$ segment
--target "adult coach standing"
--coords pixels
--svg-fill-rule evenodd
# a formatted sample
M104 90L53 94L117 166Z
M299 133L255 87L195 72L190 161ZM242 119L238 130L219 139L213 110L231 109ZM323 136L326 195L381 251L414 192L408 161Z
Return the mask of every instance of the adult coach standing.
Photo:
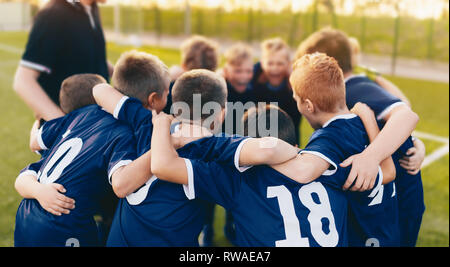
M37 119L50 120L64 115L59 106L59 97L60 85L64 79L74 74L85 73L99 74L108 80L113 70L113 66L107 62L104 36L100 21L97 2L103 3L107 0L51 0L36 16L25 50L16 72L13 86L15 91L31 109Z

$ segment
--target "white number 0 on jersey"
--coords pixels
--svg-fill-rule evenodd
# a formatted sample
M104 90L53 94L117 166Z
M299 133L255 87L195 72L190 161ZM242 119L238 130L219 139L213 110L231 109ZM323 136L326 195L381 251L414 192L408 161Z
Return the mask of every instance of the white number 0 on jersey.
M308 208L310 212L307 218L311 228L311 233L318 244L324 247L332 247L337 245L339 240L339 235L337 231L334 218L326 190L320 182L313 182L303 186L298 191L299 198L303 205ZM278 247L286 246L291 247L305 247L309 246L309 238L301 236L300 225L299 221L296 215L292 196L289 190L285 186L282 185L278 186L272 186L267 188L267 197L272 198L277 197L281 214L283 218L286 239L276 241L275 244ZM322 218L327 218L329 222L329 234L322 231ZM312 193L318 194L317 195L321 204L318 204L313 200Z
M66 141L59 146L57 150L52 157L47 163L41 174L39 175L39 179L40 183L47 184L53 183L59 178L63 171L73 160L80 152L83 145L83 141L79 138L73 138ZM54 166L54 168L50 175L47 174Z

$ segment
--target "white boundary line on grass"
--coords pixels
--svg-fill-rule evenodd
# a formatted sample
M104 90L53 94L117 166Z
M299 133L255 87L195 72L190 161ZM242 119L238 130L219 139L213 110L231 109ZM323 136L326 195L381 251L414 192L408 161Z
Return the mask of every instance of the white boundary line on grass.
M447 138L435 135L418 131L414 131L412 135L422 139L426 139L439 142L445 144L434 151L430 154L426 156L422 164L421 168L424 168L443 157L449 153L449 140L448 136Z
M14 54L21 55L23 53L24 49L22 48L18 48L14 46L9 45L0 43L0 50Z

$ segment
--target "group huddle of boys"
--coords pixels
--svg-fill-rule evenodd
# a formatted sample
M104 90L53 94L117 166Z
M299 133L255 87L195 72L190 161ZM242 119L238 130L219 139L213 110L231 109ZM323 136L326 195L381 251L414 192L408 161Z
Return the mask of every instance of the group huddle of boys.
M215 72L216 64L200 69L188 65L197 60L206 63L196 53L191 60L188 53L183 53L183 63L178 74L168 69L157 57L141 52L133 51L124 53L116 64L112 80L114 88L98 75L81 74L68 77L61 86L60 105L67 115L44 123L31 137L31 148L40 152L42 159L26 167L17 178L16 189L24 197L17 211L14 236L15 246L105 246L94 218L102 209L101 202L112 188L119 200L106 241L106 246L198 246L200 234L210 213L212 204L222 205L233 218L232 243L237 246L415 246L424 208L421 176L410 174L397 163L414 144L410 136L419 118L399 99L388 93L366 76L352 74L351 51L348 37L340 31L326 29L312 35L300 45L294 65L289 64L290 53L276 39L264 43L261 63L254 65L252 55L241 44L229 50L222 76ZM219 133L226 118L226 101L231 102L277 102L280 107L270 106L249 111L244 118L244 124L271 109L282 110L277 114L292 119L278 124L279 139L272 137L231 135ZM193 119L191 114L166 115L175 103L183 102L192 109L195 94L200 95L201 103L216 102L223 108L217 113L202 113L199 119ZM354 175L352 168L340 164L352 156L367 152L373 153L372 172L368 177ZM315 130L304 149L298 150L300 113ZM392 141L393 146L382 147L374 140L383 135ZM201 51L194 41L201 42L205 39L197 37L186 49ZM331 40L338 46L328 51L321 44ZM205 118L212 118L211 124L204 125ZM44 197L42 192L52 192ZM231 120L242 120L233 116Z

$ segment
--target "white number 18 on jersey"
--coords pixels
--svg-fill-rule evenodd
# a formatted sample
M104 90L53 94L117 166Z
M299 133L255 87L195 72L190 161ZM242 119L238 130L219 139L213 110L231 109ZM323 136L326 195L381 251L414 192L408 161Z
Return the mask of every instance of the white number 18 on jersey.
M326 190L320 182L313 182L303 186L298 191L299 198L303 205L310 210L310 212L307 218L311 228L311 233L315 240L320 246L327 247L333 247L337 245L339 241L339 235L337 231L333 214L331 210L330 202ZM306 237L302 237L300 229L300 224L295 212L294 203L290 192L285 186L282 185L278 186L272 186L267 188L267 197L272 198L277 197L281 214L283 218L286 239L276 241L275 244L277 247L281 247L285 246L290 247L306 247L310 246L309 239ZM322 218L327 218L329 222L329 233L325 233L322 229ZM319 197L320 204L317 204L312 197L312 193L314 193Z

